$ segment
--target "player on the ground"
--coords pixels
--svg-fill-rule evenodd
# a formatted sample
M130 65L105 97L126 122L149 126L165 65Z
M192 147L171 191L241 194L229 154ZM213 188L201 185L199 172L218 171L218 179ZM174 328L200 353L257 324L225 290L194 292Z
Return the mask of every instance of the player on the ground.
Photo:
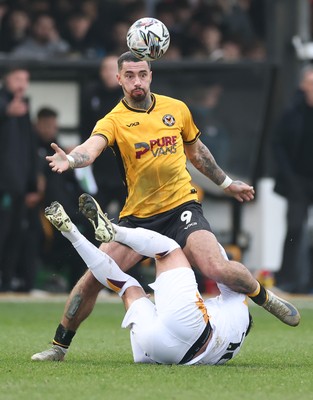
M180 246L173 240L156 232L142 228L128 228L111 223L98 204L89 194L83 194L79 200L80 210L94 226L96 239L103 242L119 242L128 246L143 256L154 258L156 263L156 281L150 285L155 295L155 305L150 301L138 281L121 270L113 259L96 247L81 234L58 202L53 202L45 211L45 216L73 245L97 280L120 296L124 302L126 313L121 327L129 327L131 331L130 339L135 362L171 364L224 364L238 353L251 326L251 317L248 310L246 295L233 291L225 285L219 284L220 296L204 301L199 293L194 273ZM298 313L295 307L284 300L280 299L294 314ZM220 246L222 257L227 258L224 249Z
M234 291L246 294L257 304L261 305L278 318L288 325L295 326L299 324L299 316L272 294L270 295L257 281L246 267L239 262L226 260L222 255L216 238L203 214L196 190L191 183L191 177L186 167L187 157L197 169L219 186L229 195L234 197L239 201L251 201L254 197L254 188L240 181L232 181L218 165L209 150L199 139L200 133L193 121L190 111L184 103L172 98L151 93L150 88L152 77L150 63L138 60L132 53L126 52L119 57L117 79L123 90L124 97L118 105L102 119L97 122L90 138L67 154L55 144L51 144L56 153L46 159L54 172L61 173L71 168L77 168L89 165L109 146L113 147L123 171L128 194L126 202L120 216L120 224L124 226L149 228L175 240L183 250L190 264L201 271L203 275L229 287ZM81 322L88 317L94 306L99 292L103 287L88 270L73 289L66 304L63 316L55 334L52 348L33 357L42 360L57 360L63 358ZM117 242L101 244L100 248L115 260L122 270L126 271L142 259L142 256L129 247Z
M140 228L128 228L112 224L91 196L83 194L80 204L82 212L90 219L94 226L97 239L104 242L117 241L130 247L143 256L155 258L156 264L156 280L151 286L155 295L155 304L149 299L137 280L122 271L112 259L85 238L71 221L60 204L56 201L44 210L46 217L72 244L93 274L103 285L117 293L124 302L126 313L121 326L129 329L134 362L173 364L223 364L232 358L239 352L250 326L249 312L245 295L234 292L224 285L218 284L221 295L215 298L204 301L199 293L194 273L180 246L173 240L156 232ZM227 257L224 251L222 256Z

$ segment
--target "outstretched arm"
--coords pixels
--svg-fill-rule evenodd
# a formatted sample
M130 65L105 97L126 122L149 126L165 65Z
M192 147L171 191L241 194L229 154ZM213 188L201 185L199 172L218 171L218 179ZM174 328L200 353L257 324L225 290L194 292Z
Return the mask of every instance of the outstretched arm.
M52 149L56 152L51 156L47 156L46 159L49 163L49 165L54 172L61 173L69 169L85 167L93 163L95 159L99 156L101 152L105 150L107 146L107 141L105 137L99 135L95 135L86 140L85 142L80 145L76 147L67 155L61 147L54 143L51 144Z
M201 141L202 140L198 140L191 145L185 145L185 151L188 158L193 165L203 174L219 186L225 183L225 187L221 186L224 191L235 198L240 202L253 200L255 191L253 187L244 183L240 181L233 181L229 179L224 171L219 167L214 158L212 154L209 150Z

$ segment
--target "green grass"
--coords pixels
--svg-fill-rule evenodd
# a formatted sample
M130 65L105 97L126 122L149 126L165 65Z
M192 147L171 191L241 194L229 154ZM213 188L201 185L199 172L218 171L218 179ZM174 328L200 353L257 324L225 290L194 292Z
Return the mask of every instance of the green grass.
M48 348L63 309L64 302L0 302L0 400L26 399L33 400L65 400L70 399L81 400L114 399L184 400L203 399L218 400L251 399L256 400L263 399L306 400L313 399L313 315L313 300L298 303L303 318L298 328L289 328L258 307L250 307L255 323L251 333L247 339L240 354L234 359L224 366L181 366L137 365L133 363L130 349L128 331L120 328L123 311L122 304L99 302L90 318L83 324L74 340L66 360L62 363L38 363L30 361L30 356L35 352Z

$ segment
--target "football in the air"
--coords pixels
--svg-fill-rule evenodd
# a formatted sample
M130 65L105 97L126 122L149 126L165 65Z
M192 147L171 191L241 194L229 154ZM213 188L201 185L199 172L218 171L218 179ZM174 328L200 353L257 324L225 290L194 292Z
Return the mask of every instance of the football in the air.
M149 61L153 61L162 57L168 49L170 42L170 35L166 26L160 21L154 18L145 17L147 18L142 18L133 23L129 29L127 35L127 45L130 51L139 59Z

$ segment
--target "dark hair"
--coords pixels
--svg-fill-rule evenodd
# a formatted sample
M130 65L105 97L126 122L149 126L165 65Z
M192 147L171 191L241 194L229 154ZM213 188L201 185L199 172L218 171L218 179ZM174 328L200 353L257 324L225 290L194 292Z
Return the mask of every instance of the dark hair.
M54 109L47 107L43 107L39 109L37 113L37 119L44 118L48 118L52 117L57 118L58 114Z
M124 62L135 62L146 61L149 68L150 69L151 69L151 65L150 61L142 60L141 60L137 57L130 51L128 51L120 55L117 62L118 64L118 68L119 72L122 68Z
M86 19L90 20L92 18L89 15L84 12L80 10L77 10L73 12L68 16L68 20L79 19Z
M28 73L30 72L28 68L24 65L21 63L17 62L15 63L11 63L4 68L2 76L5 77L15 72L20 71L27 71Z

